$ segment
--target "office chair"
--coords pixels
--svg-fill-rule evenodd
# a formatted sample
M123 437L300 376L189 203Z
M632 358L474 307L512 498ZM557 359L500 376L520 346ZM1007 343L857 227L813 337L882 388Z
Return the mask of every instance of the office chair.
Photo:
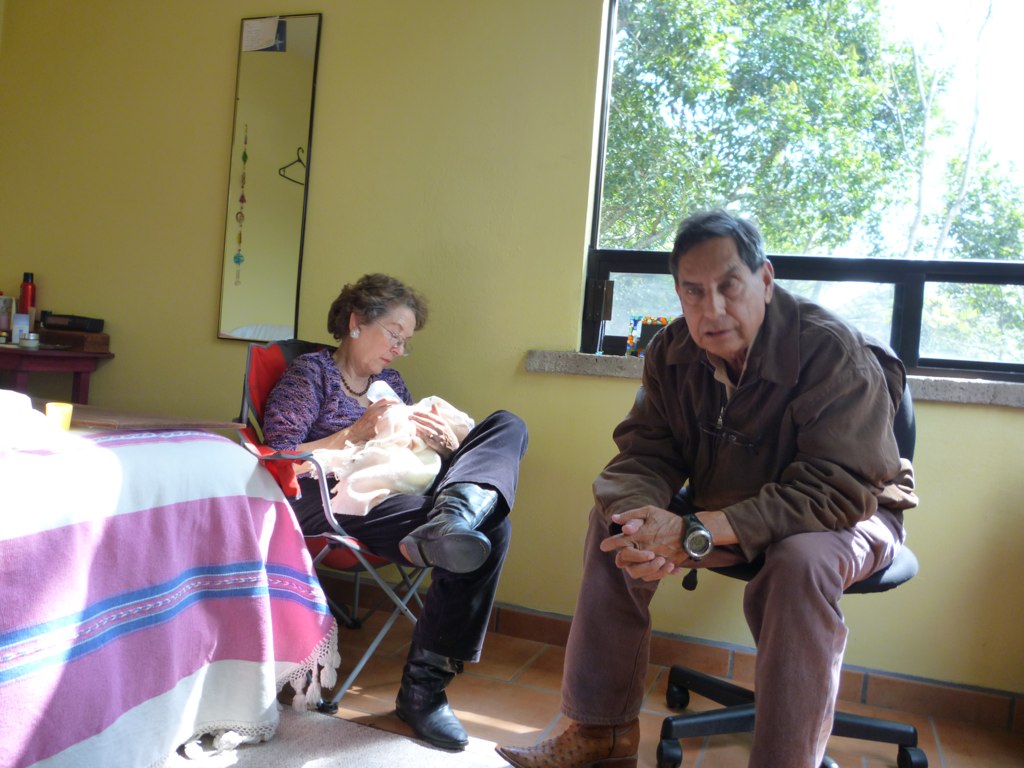
M726 681L683 666L673 666L670 670L667 693L667 703L671 709L683 709L688 705L691 691L725 706L711 711L671 715L663 721L657 753L657 768L679 768L682 763L681 738L753 731L755 718L753 692ZM927 755L918 747L917 730L910 725L836 711L831 735L898 745L897 768L928 768ZM912 578L918 572L918 561L910 549L904 546L891 564L866 579L851 585L843 594L862 594L888 591ZM916 439L916 426L910 392L908 385L895 418L894 433L902 456L912 460ZM709 569L729 577L749 581L757 574L764 562L762 557L748 563ZM684 489L673 500L674 511L681 512L688 506L688 489ZM685 588L695 589L695 570L684 579ZM820 768L838 768L838 764L826 755Z
M295 471L296 463L308 462L315 467L325 517L332 531L304 537L319 576L350 579L353 585L353 597L349 607L345 607L327 594L328 603L337 620L351 629L359 628L369 615L383 606L390 606L391 610L385 622L328 704L321 701L318 709L328 712L336 710L338 704L399 617L404 616L415 625L416 616L409 607L410 601L422 608L418 590L430 569L413 568L372 553L355 538L346 533L331 511L329 490L325 473L311 452L279 452L264 444L263 417L267 398L291 361L299 355L323 349L326 345L298 340L284 340L265 344L250 344L245 373L241 414L239 419L242 444L257 455L274 476L287 498L294 499L300 494ZM360 576L365 573L370 576L384 595L360 616ZM392 567L398 574L398 580L389 581L384 573Z

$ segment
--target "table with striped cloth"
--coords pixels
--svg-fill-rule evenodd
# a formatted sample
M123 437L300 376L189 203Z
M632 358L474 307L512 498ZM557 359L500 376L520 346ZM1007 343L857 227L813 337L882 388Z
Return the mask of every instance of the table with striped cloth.
M66 433L32 421L32 430L14 438L0 431L0 766L156 766L196 734L232 731L256 741L272 737L278 720L277 694L286 681L302 692L309 671L315 681L300 699L319 700L319 684L333 685L337 661L337 631L291 510L273 479L249 452L224 437L196 431Z

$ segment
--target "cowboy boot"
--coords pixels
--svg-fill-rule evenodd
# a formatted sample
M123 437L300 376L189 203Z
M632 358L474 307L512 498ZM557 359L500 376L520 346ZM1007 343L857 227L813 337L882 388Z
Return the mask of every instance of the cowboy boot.
M614 726L590 725L574 722L562 734L532 747L508 747L496 746L496 751L507 761L518 768L636 768L640 734L638 718L627 723Z
M417 737L437 747L450 750L463 750L468 743L468 735L450 707L444 690L455 675L462 672L464 663L418 647L414 643L408 656L396 702L396 712L399 718L410 725Z
M408 561L419 567L436 566L454 573L466 573L477 570L486 560L491 548L488 538L476 530L497 507L500 497L496 490L471 483L453 483L437 493L433 508L428 515L428 521L411 532L400 541L400 549Z

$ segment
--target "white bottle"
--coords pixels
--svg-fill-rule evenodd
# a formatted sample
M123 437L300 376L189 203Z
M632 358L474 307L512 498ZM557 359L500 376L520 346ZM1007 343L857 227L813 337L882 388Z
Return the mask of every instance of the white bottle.
M371 383L366 393L367 399L372 403L382 399L389 398L401 403L401 399L385 381L378 379Z

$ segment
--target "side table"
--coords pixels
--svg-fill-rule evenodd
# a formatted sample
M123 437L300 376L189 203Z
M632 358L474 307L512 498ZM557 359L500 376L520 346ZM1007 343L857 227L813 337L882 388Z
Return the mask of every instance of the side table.
M60 372L69 372L73 373L71 401L77 404L88 404L90 374L95 371L100 361L114 358L113 353L46 349L30 350L14 345L0 345L0 370L12 371L14 380L13 387L16 391L26 392L30 373L43 372L47 373Z

